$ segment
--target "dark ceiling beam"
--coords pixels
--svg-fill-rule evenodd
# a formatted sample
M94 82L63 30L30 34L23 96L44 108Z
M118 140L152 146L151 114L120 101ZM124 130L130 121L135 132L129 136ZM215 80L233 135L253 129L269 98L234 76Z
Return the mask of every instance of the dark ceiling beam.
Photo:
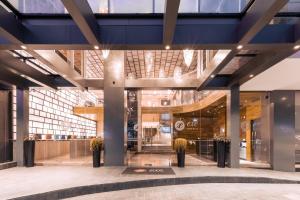
M177 19L180 2L180 0L166 0L165 3L165 8L163 26L163 45L172 45L174 34L176 26Z
M81 89L85 89L85 86L81 84L80 80L83 80L83 76L76 72L74 68L73 68L62 58L56 53L52 50L53 51L47 50L35 50L32 54L34 57L38 59L49 67L75 86Z
M62 2L72 17L74 21L77 25L88 42L90 44L94 46L94 45L98 45L99 42L97 37L98 33L98 26L97 21L89 4L87 0L62 0Z
M228 85L231 79L231 76L229 75L218 75L216 76L208 83L204 89L207 90L218 90L216 89L223 90L228 89Z
M255 1L249 9L246 14L242 19L240 25L239 24L237 31L238 29L239 44L242 45L248 44L256 35L258 33L270 22L273 18L288 2L288 0L258 0L260 1Z
M2 66L2 68L7 68L5 69L10 70L20 75L24 75L33 79L38 82L41 86L49 87L54 89L58 89L54 83L52 78L35 69L29 65L17 58L12 55L11 52L4 51L0 51L0 63Z
M8 12L4 7L0 6L0 37L2 37L13 44L18 45L18 48L20 48L20 46L23 42L22 43L23 34L29 34L29 32L27 32L27 30L22 24L20 21L16 20L15 16L12 12Z
M292 55L292 54L296 52L292 50L278 50L274 51L269 51L259 55L255 58L251 60L234 73L231 78L228 85L229 87L237 84L241 85L251 79L252 77L257 75L263 72L276 64L286 58Z
M294 37L295 42L293 46L289 48L280 50L276 49L270 50L258 55L243 66L238 69L232 76L229 82L229 86L231 86L237 84L241 85L249 80L253 77L256 76L261 73L283 60L291 56L298 51L296 50L298 49L294 49L295 46L300 45L300 23L299 21L296 25L295 23L294 33L295 39Z
M289 0L261 0L259 1L254 1L253 3L241 20L240 24L237 26L238 38L238 43L236 47L232 49L220 64L216 65L214 60L212 60L212 64L209 65L208 71L202 79L202 82L197 90L201 90L206 87L210 80L212 75L216 75L218 73L236 56L239 51L235 48L239 45L243 46L247 44L265 27L288 1Z
M101 37L101 44L110 49L126 49L130 50L139 49L165 49L162 43L163 37L163 18L140 17L132 18L127 17L121 18L106 17L104 16L96 20L99 25L99 34L96 36L99 42ZM238 42L237 29L240 21L236 19L222 19L218 18L210 19L192 17L190 18L177 19L177 23L172 45L172 49L183 49L190 46L196 49L231 49L235 48ZM41 18L32 18L21 21L28 31L20 32L21 37L15 37L31 49L51 50L56 49L67 49L71 50L78 49L93 49L92 45L89 44L73 20L69 18L59 18L55 19ZM250 43L244 45L244 49L248 49L275 48L281 49L287 47L294 43L294 28L293 24L268 24L256 35ZM1 39L0 34L0 49L20 49L20 46L12 42L8 43Z
M1 64L0 65L0 82L1 82L7 85L13 85L17 87L18 88L24 88L35 87L39 86L39 85L27 79L20 76L19 75L12 72L8 70Z

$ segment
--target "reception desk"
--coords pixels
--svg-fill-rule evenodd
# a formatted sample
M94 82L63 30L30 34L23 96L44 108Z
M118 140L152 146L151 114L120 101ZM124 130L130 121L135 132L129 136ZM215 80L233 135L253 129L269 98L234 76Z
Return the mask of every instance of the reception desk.
M89 156L93 154L92 153L89 148L90 140L88 139L73 139L71 140L38 140L36 141L35 150L35 160L45 160L52 159L58 157L65 157L68 159L73 159L85 156Z

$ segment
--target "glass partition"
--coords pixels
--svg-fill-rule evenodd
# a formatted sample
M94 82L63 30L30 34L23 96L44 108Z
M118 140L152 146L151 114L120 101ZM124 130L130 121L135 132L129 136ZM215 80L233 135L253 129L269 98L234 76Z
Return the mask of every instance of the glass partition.
M164 13L165 4L165 0L88 0L89 5L94 13ZM239 13L243 11L251 0L181 0L179 9L179 13ZM14 6L19 12L23 13L60 14L64 13L68 13L61 1L62 0L8 0L8 2ZM293 3L292 1L289 3Z
M242 166L251 167L255 167L270 168L270 129L269 102L268 93L264 92L241 92L240 97L240 103L241 107L240 114L240 122L241 126L240 137L241 140L240 145L240 162Z

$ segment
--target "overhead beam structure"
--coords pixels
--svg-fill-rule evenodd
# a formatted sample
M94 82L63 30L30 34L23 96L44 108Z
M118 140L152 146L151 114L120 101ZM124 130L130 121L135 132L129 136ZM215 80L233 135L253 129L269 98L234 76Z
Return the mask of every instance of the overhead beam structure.
M0 62L1 68L4 68L11 71L15 73L16 75L29 77L33 79L37 82L42 86L50 87L51 88L55 89L57 88L52 78L35 69L24 62L23 62L9 53L5 51L0 51Z
M32 55L39 59L43 62L49 67L53 70L57 72L59 74L63 76L63 78L67 80L80 89L84 89L85 87L82 80L83 80L83 76L76 72L74 68L73 68L62 58L56 53L54 51L44 50L36 50L34 54Z
M180 0L166 0L165 3L165 8L163 24L163 45L172 45L173 41L174 34L176 27L177 18L180 2Z
M80 49L93 49L93 46L87 41L85 36L78 27L75 21L69 17L53 18L55 17L27 17L25 16L21 19L10 17L6 19L0 18L4 27L0 22L0 27L8 33L31 49L51 50L56 49L67 49L71 50ZM164 49L163 40L163 35L164 23L163 16L135 15L123 15L117 16L107 14L96 19L98 30L96 37L97 41L101 41L101 45L112 50L117 49L117 50L160 49ZM195 16L185 17L178 15L176 28L174 33L173 40L172 49L184 49L190 46L196 49L233 49L237 47L239 33L236 31L241 21L237 18L203 18ZM252 49L256 50L268 48L268 49L275 48L280 49L290 47L294 42L294 28L293 24L284 24L267 24L249 43L244 45L244 49ZM5 33L0 36L0 49L20 49L20 45L18 45L12 40L8 41ZM8 27L14 25L15 28ZM11 17L14 14L10 13ZM5 9L4 12L8 13Z
M243 66L238 69L231 77L228 85L230 86L238 84L240 85L244 83L253 77L259 74L273 66L288 57L296 53L297 49L295 49L291 47L291 48L287 49L268 51L265 52L257 56L256 58L251 60ZM300 22L299 22L293 26L295 26L294 32L295 30L294 36L295 34L295 42L294 47L295 47L300 44Z
M94 45L92 46L98 45L99 42L97 37L98 33L98 25L96 19L90 6L87 0L62 0L63 4L70 14L89 44Z
M240 48L241 49L253 39L273 18L282 8L289 0L262 0L260 1L254 1L254 2L245 15L241 20L240 24L237 26L238 40L237 46L232 49L227 55L221 63L216 64L213 59L212 63L207 67L208 72L202 78L202 82L199 87L199 90L203 89L208 83L212 78L211 76L216 74L220 72L237 54Z
M26 89L30 87L33 87L40 86L35 83L24 78L12 72L1 66L0 67L0 78L1 82L5 84L6 85L13 85L17 87L18 88L22 89Z

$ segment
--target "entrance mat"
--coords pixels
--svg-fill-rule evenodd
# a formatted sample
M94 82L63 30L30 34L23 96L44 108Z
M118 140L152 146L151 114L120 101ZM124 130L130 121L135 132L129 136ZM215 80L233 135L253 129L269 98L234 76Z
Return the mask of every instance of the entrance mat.
M133 174L138 175L136 174L147 175L175 175L175 173L172 168L156 167L128 167L121 173L124 174Z

